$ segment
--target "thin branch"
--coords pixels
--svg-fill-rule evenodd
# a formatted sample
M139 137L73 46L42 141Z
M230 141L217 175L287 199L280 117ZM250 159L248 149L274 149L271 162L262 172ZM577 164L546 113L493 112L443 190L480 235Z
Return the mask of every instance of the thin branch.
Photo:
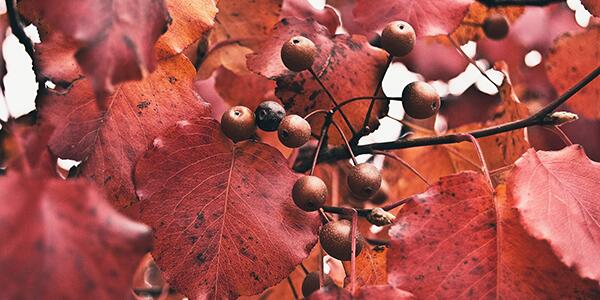
M541 128L543 128L551 132L552 132L558 136L566 146L574 145L573 144L573 143L563 130L558 126L556 125L552 126L545 126Z
M20 43L24 46L27 53L30 57L34 63L33 65L35 66L34 48L33 43L30 38L26 34L18 12L16 8L16 0L6 0L7 13L9 17L9 20L12 33L16 36Z
M330 92L325 86L318 76L317 75L312 68L307 69L313 77L318 83L325 92L331 101L334 105L334 106L338 106L338 103ZM348 127L349 127L353 134L353 135L357 133L356 132L349 120L348 118L342 110L340 110L340 114L341 114Z
M427 186L431 186L431 185L423 175L414 168L407 162L400 157L393 153L382 151L375 151L372 153L376 154L383 155L391 158L397 161L401 164L408 169L423 181Z
M380 92L382 88L382 83L385 77L385 73L386 73L394 58L393 54L388 54L388 58L385 66L381 75L379 79L375 90L373 94L373 97L377 96ZM370 117L375 103L375 99L372 99L371 101L364 120L360 134L362 135L367 127L369 122Z
M355 294L356 282L356 249L357 237L358 217L356 209L352 209L351 237L351 292L353 296Z
M494 82L478 64L462 50L461 46L449 35L447 35L447 36L449 40L460 54L472 65L477 68L478 71L490 82L499 90L500 86Z
M463 137L465 141L470 141L474 146L481 163L481 170L485 176L488 182L489 187L493 190L494 188L491 178L490 173L488 169L484 155L480 145L476 138L471 135L467 134L463 134Z
M325 119L324 123L323 123L321 131L319 140L317 146L313 155L313 160L310 172L311 177L314 173L315 168L318 161L319 154L322 147L323 147L324 141L326 138L329 126L332 120L331 115L328 115Z
M548 115L594 79L600 75L600 67L598 67L587 75L578 83L572 87L566 92L533 115L527 118L468 132L465 132L476 138L480 138L519 129L537 125L556 125L561 122L547 116ZM409 139L403 139L391 142L377 143L368 144L354 147L354 155L369 154L376 150L390 150L407 148L423 146L458 143L463 141L462 134L450 134L446 135ZM343 147L338 146L320 154L318 161L331 161L349 158L347 150Z
M355 166L359 164L358 163L355 156L352 151L352 149L349 144L348 140L343 132L336 122L332 119L331 118L331 122L337 130L340 135L342 138L350 154L352 160Z
M291 289L293 296L295 300L299 299L298 294L290 277L289 275L287 278L287 280L289 285Z
M563 0L477 0L489 7L500 6L545 6L553 3L557 3L566 2Z
M303 263L300 264L300 265L305 275L309 274L310 273L308 269L305 267Z

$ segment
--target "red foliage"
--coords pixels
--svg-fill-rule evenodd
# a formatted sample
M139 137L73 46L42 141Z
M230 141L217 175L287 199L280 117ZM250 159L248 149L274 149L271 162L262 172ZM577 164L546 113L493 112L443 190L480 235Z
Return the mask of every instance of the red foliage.
M57 178L52 158L48 154L46 146L49 129L26 128L10 123L9 171L7 176L0 177L0 268L0 281L5 299L79 299L83 297L98 299L125 299L131 292L131 281L138 260L151 249L152 239L150 228L142 224L133 222L116 212L92 183L82 179L66 181Z
M365 29L372 30L377 30L381 29L389 22L397 20L402 20L411 24L415 30L417 37L423 37L449 34L455 30L467 13L471 4L475 0L368 0L358 0L354 12L355 18L358 23L362 24Z
M510 298L521 299L544 296L550 298L591 298L600 296L600 288L596 282L582 279L558 260L547 244L528 235L519 222L518 213L512 208L514 200L506 196L505 185L498 186L495 195L482 175L471 172L465 172L443 178L424 193L414 196L398 216L398 221L389 232L393 242L388 253L389 283L409 291L419 298L461 298L466 297L495 298L499 295Z
M526 230L536 238L547 240L558 257L568 266L573 266L582 277L590 278L600 282L600 267L597 263L600 259L600 255L597 251L600 247L600 200L598 196L598 179L600 175L600 164L592 161L586 156L581 146L575 145L556 152L535 151L531 149L520 159L515 162L515 167L510 176L509 189L516 202L515 204L521 215Z
M180 120L177 125L154 139L152 147L137 164L135 172L136 190L141 202L141 219L153 227L157 245L153 253L155 260L171 284L186 295L195 298L228 298L258 293L282 280L307 256L315 243L320 221L317 213L306 213L294 206L289 192L297 177L287 166L287 162L278 151L264 144L248 141L234 144L221 133L219 123L211 119Z

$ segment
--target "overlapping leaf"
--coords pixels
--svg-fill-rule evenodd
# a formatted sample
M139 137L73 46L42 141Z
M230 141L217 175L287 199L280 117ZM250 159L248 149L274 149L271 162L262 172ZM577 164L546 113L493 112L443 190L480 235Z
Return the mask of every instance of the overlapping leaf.
M359 255L356 259L356 283L357 287L362 287L374 285L383 285L387 284L386 255L388 249L382 246L370 247L365 246ZM351 263L349 262L343 262L346 269L351 271ZM350 276L349 274L346 279L346 288L349 288Z
M206 57L199 70L199 78L204 79L208 78L214 71L222 65L229 70L241 75L249 72L246 67L246 55L252 53L261 44L267 39L273 27L279 19L283 0L269 0L265 1L245 0L221 0L218 5L219 11L216 17L216 23L214 28L209 37L209 52Z
M591 41L600 41L600 25L587 27L586 32L565 34L557 39L550 51L546 65L548 76L558 93L563 93L570 88L598 66L600 61L600 48L597 43ZM598 99L600 95L600 80L594 80L569 100L568 105L577 113L587 118L600 119L600 105L598 105Z
M414 29L418 37L432 36L449 34L457 28L469 10L469 6L475 1L471 0L363 0L358 0L354 12L355 18L357 22L362 24L365 29L370 30L377 30L381 29L388 23L392 21L401 20L405 21L411 24Z
M557 259L546 242L537 240L527 234L521 225L511 197L507 198L504 184L499 186L494 196L483 176L472 172L465 172L443 178L426 192L416 196L398 216L398 220L390 232L392 244L388 254L388 276L390 284L411 292L419 299L436 298L495 298L499 296L516 299L545 298L592 298L600 296L600 287L596 282L583 279Z
M468 13L462 21L460 26L452 32L451 37L460 44L462 45L470 41L477 41L484 36L482 26L477 24L482 24L488 16L497 15L503 15L511 23L515 21L523 13L525 9L523 6L502 6L490 8L478 2L471 3Z
M156 68L154 44L167 29L170 19L166 4L162 1L132 0L104 1L84 0L80 1L36 0L21 1L20 8L22 13L28 16L36 25L65 35L77 49L75 56L84 73L90 76L96 91L102 93L112 90L114 84L128 80L138 80Z
M308 71L293 73L284 67L280 55L281 45L294 35L303 35L313 40L319 51L313 69L323 83L333 96L339 102L353 97L371 95L375 91L378 79L383 75L387 55L383 50L370 46L364 36L356 36L340 35L330 38L327 29L311 20L303 21L292 19L285 19L277 24L270 39L256 55L249 56L248 64L250 69L264 76L278 80L276 94L289 112L303 116L317 109L329 109L333 107L332 102L317 82ZM342 107L354 129L358 130L362 125L369 105L369 101L358 101ZM379 100L371 115L369 123L371 130L377 129L379 123L377 116L387 111L387 104ZM333 119L342 127L346 136L351 136L350 128L346 124L338 112ZM310 119L314 134L319 134L323 119L318 117ZM331 143L341 143L341 138L333 127L329 132Z
M46 143L52 128L27 127L11 121L6 130L11 134L9 143L2 145L10 150L8 175L0 178L0 267L0 284L7 299L79 299L83 297L98 299L124 299L130 294L131 280L138 261L151 248L152 240L150 227L129 220L115 211L91 183L82 179L65 181L56 178L55 159L48 154Z
M214 24L214 19L217 12L216 5L218 1L212 0L165 0L167 6L171 17L171 22L168 31L157 41L157 50L159 59L165 59L171 56L179 54L192 45L202 39L205 39Z
M286 161L278 151L266 145L250 141L233 144L221 132L219 123L211 119L201 118L188 121L179 121L176 126L154 139L153 146L136 165L135 176L137 194L141 201L141 218L153 227L156 239L156 250L152 253L170 284L191 298L226 298L256 294L285 278L308 254L316 242L316 234L321 222L317 213L305 213L293 205L291 198L291 188L297 177L289 168Z
M81 175L91 178L106 189L109 198L118 208L125 208L136 202L131 175L134 163L138 157L158 134L178 120L190 116L210 116L209 106L197 98L191 87L195 72L193 65L181 54L165 60L161 61L157 71L143 81L125 83L118 86L114 94L107 98L107 111L101 111L96 104L89 79L83 78L74 82L67 94L59 94L48 91L40 95L37 99L41 121L56 127L49 144L51 150L59 157L85 161L79 171Z
M600 200L597 196L600 185L598 179L600 175L600 164L592 161L586 156L581 146L574 145L560 151L552 152L541 151L535 152L532 148L520 159L516 162L510 178L509 190L516 202L516 207L522 216L526 230L539 239L544 239L548 241L557 255L566 265L575 267L580 275L600 282L600 267L597 263L600 259Z
M328 28L329 31L332 35L336 33L337 28L341 25L340 16L335 8L327 4L324 5L323 9L316 9L309 1L301 0L284 0L282 8L282 17L292 17L300 19L305 19L312 18L320 24Z

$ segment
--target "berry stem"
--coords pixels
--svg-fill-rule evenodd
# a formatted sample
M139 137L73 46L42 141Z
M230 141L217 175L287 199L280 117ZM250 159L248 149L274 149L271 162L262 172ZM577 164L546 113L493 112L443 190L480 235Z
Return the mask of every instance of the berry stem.
M369 99L373 101L380 100L385 100L402 101L402 97L396 97L376 96L364 96L360 97L356 97L348 99L342 102L337 106L331 109L335 112L341 108L341 107L353 102L361 100L369 100Z
M354 165L356 166L358 163L354 154L353 153L352 149L349 144L348 140L343 132L336 122L332 119L331 118L331 122L337 130L340 135L342 138L347 148Z
M305 267L303 263L300 264L302 271L303 269L304 274L306 275L310 273L306 267Z
M553 125L555 126L547 126L541 127L547 130L552 132L558 136L559 136L563 143L567 146L573 145L573 143L567 135L558 125Z
M485 158L482 150L476 138L469 134L461 134L460 137L465 141L470 141L474 146L482 165L481 164L481 169L484 175L486 176L489 186L492 190L494 189L489 170L488 170Z
M551 118L547 118L548 115L569 99L580 90L600 75L600 67L598 67L587 75L576 84L563 94L534 114L526 118L502 124L464 133L471 135L476 138L480 138L537 125L557 125L562 121ZM389 150L409 148L423 146L447 144L462 142L460 134L449 134L445 135L409 139L402 139L392 142L374 143L353 147L354 155L369 154L376 150ZM343 147L336 147L320 154L318 161L332 161L349 158L347 150ZM296 170L302 172L302 164L299 164L300 167Z
M460 54L472 65L477 68L480 73L499 90L500 86L494 82L478 64L470 57L463 51L461 47L456 40L449 35L447 35L447 36L449 40Z
M461 23L459 24L464 25L476 27L480 27L484 24L480 23L473 22L467 21L461 21Z
M299 299L298 294L290 277L289 275L287 278L287 281L289 285L292 292L293 296L295 300Z
M351 237L351 292L353 296L355 294L356 280L356 247L357 237L358 219L358 215L356 210L352 208L352 214Z
M379 79L375 90L372 97L376 97L380 92L382 88L382 83L386 73L393 60L394 56L390 54L388 54L388 58L385 66L381 75ZM368 125L371 113L373 109L375 103L375 99L372 99L369 105L362 127L360 134L360 135L364 135L364 132ZM356 139L357 141L360 137ZM355 138L352 139L355 140Z
M402 164L402 165L408 169L423 181L428 187L431 186L431 185L423 175L414 168L407 162L395 154L384 151L380 151L377 150L373 151L373 154L378 154L386 156L391 158L397 161Z
M318 143L313 156L313 160L310 172L311 177L314 173L314 172L318 159L321 148L323 146L327 133L329 126L331 123L332 119L330 114L328 114L325 118L321 131Z
M317 75L312 68L307 69L313 77L318 83L321 87L326 93L333 104L334 106L338 106L338 104L336 100ZM353 135L357 133L356 132L349 120L343 111L340 110L340 113L353 134Z
M313 111L308 114L303 118L306 120L307 120L313 116L317 114L323 113L324 114L329 114L330 112L326 110L322 109L318 109L318 110Z

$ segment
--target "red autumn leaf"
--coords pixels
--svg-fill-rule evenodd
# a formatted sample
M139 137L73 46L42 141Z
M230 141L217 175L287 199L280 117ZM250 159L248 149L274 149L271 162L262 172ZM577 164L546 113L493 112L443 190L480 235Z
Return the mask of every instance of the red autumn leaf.
M418 37L432 36L449 34L455 30L466 15L473 0L357 0L357 5L354 10L355 20L363 25L366 30L377 30L381 29L388 23L392 21L401 20L408 22L414 29Z
M93 86L97 92L102 93L112 90L114 84L128 80L138 80L156 68L154 45L158 39L167 29L170 18L166 5L162 0L156 1L134 0L103 1L85 0L67 2L58 0L25 0L20 4L21 11L30 18L38 26L62 33L77 45L75 56L84 73L92 78Z
M328 29L331 35L335 35L337 28L341 25L340 16L334 7L326 4L323 9L316 9L312 4L305 0L287 0L283 2L281 17L291 17L301 19L313 19Z
M256 294L284 279L306 257L316 242L316 234L321 222L317 213L305 213L294 205L291 199L291 188L297 177L289 168L286 161L278 151L267 145L250 141L233 144L221 132L219 123L212 119L201 118L188 121L184 120L154 140L153 145L138 162L135 170L136 192L140 199L141 219L153 227L156 239L155 260L172 286L191 298L232 298L242 295Z
M155 137L174 122L188 116L210 116L210 107L200 100L192 90L192 80L195 75L195 68L183 55L179 55L161 61L157 70L143 81L125 83L118 86L116 92L107 99L107 111L101 111L96 104L88 78L76 80L66 95L46 91L37 98L41 121L55 127L55 131L49 143L52 152L59 157L85 161L79 168L79 174L92 179L105 188L108 193L108 197L117 208L125 208L136 202L131 175L134 163Z
M127 298L130 294L131 282L137 263L151 247L152 238L150 229L144 225L129 220L115 211L111 206L90 183L81 179L67 181L37 176L9 172L6 177L0 177L0 261L0 283L3 297L7 299L103 299L107 300Z
M216 1L212 0L165 0L167 6L171 17L171 21L168 31L161 36L157 43L157 50L159 59L165 59L171 56L179 54L189 47L201 40L206 38L207 33L211 30L214 23L214 19L217 12Z
M406 300L410 299L414 299L414 296L410 293L393 287L388 285L373 285L369 286L366 286L359 289L353 299L360 300L385 299Z
M216 17L216 23L209 37L208 52L203 60L198 73L199 79L206 79L217 69L221 66L239 75L247 75L251 73L246 66L246 55L253 53L269 36L273 27L279 20L282 7L282 0L266 0L262 1L248 0L221 0L218 4L219 12Z
M549 298L555 299L576 298L594 298L600 296L600 287L596 282L583 279L557 259L546 242L538 240L528 235L521 225L511 197L506 197L505 185L501 183L493 195L483 175L469 171L445 177L425 192L415 196L397 216L397 221L390 231L391 247L388 253L388 278L390 284L410 292L420 299L440 298L447 299L474 298L501 298L516 299Z
M600 251L600 200L598 196L600 172L600 164L592 161L586 156L581 146L575 144L560 151L543 151L535 152L532 148L516 162L510 178L509 189L516 201L516 207L522 216L523 223L527 231L537 238L547 240L559 258L569 267L574 266L582 277L590 278L600 282Z
M359 255L356 259L356 286L359 287L382 284L387 284L386 259L387 247L377 246L372 248L369 246L365 246ZM351 277L349 273L345 280L345 284L346 290L350 288ZM351 261L344 261L343 263L346 270L351 270Z
M592 41L600 41L600 25L588 27L585 32L577 33L568 33L558 38L551 49L546 64L546 69L550 80L556 89L558 93L563 93L593 70L598 67L600 60L600 53L598 44ZM597 101L600 94L600 80L594 80L575 95L567 104L577 113L585 117L592 119L600 119L600 106Z
M442 44L430 39L419 39L416 43L414 49L406 56L400 59L409 69L422 75L427 80L442 80L447 81L455 77L465 70L469 63L457 50L454 46L447 44ZM442 38L447 40L447 36Z
M599 2L595 0L581 0L581 2L586 9L587 10L593 15L597 17L600 17L600 2Z
M301 35L306 37L313 41L317 47L318 51L313 67L314 71L319 74L325 69L334 44L327 29L313 20L309 19L305 21L294 18L284 18L273 27L271 36L260 45L259 49L256 53L248 55L247 60L248 69L265 77L272 79L294 74L284 66L280 54L282 45L294 36Z
M561 125L560 127L573 143L582 145L590 159L596 161L600 161L600 139L596 138L600 135L600 120L579 119L578 121ZM530 127L528 130L528 138L533 148L539 150L559 150L564 148L565 144L561 139L557 137L556 133L541 127Z

